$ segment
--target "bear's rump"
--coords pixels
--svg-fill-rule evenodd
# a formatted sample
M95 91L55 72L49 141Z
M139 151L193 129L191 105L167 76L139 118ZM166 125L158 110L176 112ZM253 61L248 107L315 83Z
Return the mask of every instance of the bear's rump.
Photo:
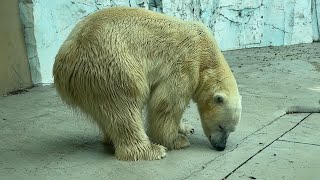
M118 59L109 55L101 56L98 55L89 50L83 48L83 47L71 42L67 42L60 48L65 50L60 50L56 58L53 72L55 85L58 92L64 101L71 105L79 105L94 101L97 103L100 101L107 101L111 102L116 101L115 99L123 98L140 99L146 99L148 92L148 85L146 75L143 71L143 68L137 68L138 65L132 61L127 61L125 63Z

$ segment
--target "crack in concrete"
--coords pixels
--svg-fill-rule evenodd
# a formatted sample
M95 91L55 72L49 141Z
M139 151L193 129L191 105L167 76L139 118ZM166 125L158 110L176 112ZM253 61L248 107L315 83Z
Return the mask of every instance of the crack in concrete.
M272 26L273 29L276 29L282 31L284 33L291 33L289 32L284 30L271 24L265 23L264 24L264 25L271 26Z
M274 119L274 120L260 128L247 136L241 140L240 141L240 142L236 144L234 148L223 154L222 154L207 162L203 165L202 164L201 169L199 169L193 172L186 177L182 179L182 180L190 178L190 177L206 168L210 163L214 161L218 158L231 152L232 152L241 144L247 139L251 136L255 134L260 131L266 127L270 125L284 116L288 114L287 112L283 112L285 113Z
M74 26L77 21L78 23L78 21L83 19L91 14L92 13L88 13L88 14L83 16L83 17L78 18L74 21L72 21L74 22L62 28L61 29L58 33L62 32L63 31L64 31L71 26Z
M230 19L230 18L227 17L223 14L219 12L218 15L222 16L224 18L229 21L231 22L229 23L234 23L238 25L241 23L236 21Z
M82 4L86 6L92 7L92 6L83 2L79 2L79 4Z
M225 155L226 154L233 151L236 147L237 149L237 145L235 148L225 153L218 156L211 160L207 162L203 165L202 164L201 169L199 169L193 172L184 178L180 179L183 180L187 179L189 178L195 174L201 171L207 167L210 163L214 161L218 158Z
M218 158L227 154L235 150L241 144L252 135L256 135L256 133L260 131L266 127L269 126L281 118L288 114L301 113L310 113L300 121L293 127L287 131L263 148L261 149L256 153L239 166L221 180L224 180L230 176L232 174L238 169L245 164L255 156L276 141L277 141L286 134L292 130L296 127L307 118L312 114L318 112L306 112L308 111L300 112L301 111L297 112L296 110L291 110L296 108L293 108L295 107L294 105L292 109L292 107L288 108L283 114L276 118L274 120L255 131L244 138L232 149L225 153L218 156L202 165L201 168L193 172L184 178L182 180L190 178L190 177L199 172L205 169L209 164L213 162Z
M277 138L266 146L261 149L256 153L249 158L245 161L232 171L223 178L222 180L225 180L236 171L248 162L257 155L272 144L277 141L286 134L291 131L299 125L312 114L314 113L311 113L309 114L301 120L295 125L291 128L285 132L279 137ZM287 113L283 115L276 119L280 119L278 118L285 116Z
M97 2L99 1L97 0L94 1L95 5L95 6L97 10L100 10L99 5L100 5L102 4Z
M263 5L263 4L262 2L259 6L255 7L246 7L237 9L231 8L229 8L229 10L236 11L237 11L237 12L246 10L251 11L252 10L253 11L257 9L260 9ZM226 7L225 5L224 7Z
M246 7L240 8L239 5L237 9L235 8L231 8L235 6L233 5L220 6L220 8L228 8L228 10L237 11L237 12L245 10L254 10L259 9L264 5L263 0L262 0L260 4L261 5L259 5L255 7Z
M279 139L278 141L286 142L300 144L310 145L315 146L319 146L320 148L320 144L308 143L301 142L297 141L285 140L281 140Z
M284 115L282 115L276 118L276 119L265 125L261 128L260 128L247 136L241 140L240 141L238 144L236 144L234 148L223 154L222 154L207 162L203 165L202 165L201 169L199 169L191 173L191 174L184 178L182 179L187 179L197 173L201 171L207 167L208 165L209 164L214 161L218 158L229 153L234 151L239 145L243 143L246 139L255 134L266 127L270 125L274 122L281 118L282 117L286 115L285 113Z
M288 113L285 112L285 113L276 118L272 121L258 129L241 140L240 143L236 144L236 147L242 143L251 136L257 134L257 132L261 131L261 130L277 121L278 120L288 114Z

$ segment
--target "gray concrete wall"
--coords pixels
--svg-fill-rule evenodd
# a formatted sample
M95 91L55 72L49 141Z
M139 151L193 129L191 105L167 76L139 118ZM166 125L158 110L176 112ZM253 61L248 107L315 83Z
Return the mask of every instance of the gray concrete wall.
M0 3L0 20L1 24L0 29L0 96L8 92L24 88L31 86L31 78L29 66L22 28L23 28L20 21L19 13L18 0L2 0Z

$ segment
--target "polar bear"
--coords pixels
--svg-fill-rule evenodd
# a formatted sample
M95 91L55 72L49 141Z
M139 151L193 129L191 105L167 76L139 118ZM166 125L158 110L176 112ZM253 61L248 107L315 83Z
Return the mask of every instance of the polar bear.
M187 135L191 128L182 124L181 119L184 111L191 99L198 105L204 132L213 146L218 150L224 150L229 133L234 131L240 119L241 113L241 99L235 78L231 70L212 35L206 26L199 22L187 22L174 17L140 8L120 7L114 7L100 10L87 16L77 24L60 48L56 56L53 68L53 74L55 87L62 100L72 107L77 108L93 118L103 133L105 141L113 143L115 150L115 156L121 160L154 160L164 158L168 149L181 149L190 145ZM147 111L147 125L145 130L142 119L142 110L145 106Z

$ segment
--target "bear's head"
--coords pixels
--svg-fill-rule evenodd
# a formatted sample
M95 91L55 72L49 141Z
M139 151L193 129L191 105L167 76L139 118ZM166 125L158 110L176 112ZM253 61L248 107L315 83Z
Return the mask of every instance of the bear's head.
M209 99L208 99L206 107L199 106L199 110L201 118L202 124L203 129L211 144L216 150L221 151L225 149L228 138L230 133L235 131L237 125L240 120L242 110L241 101L241 95L229 96L222 92L217 92Z
M213 35L208 28L204 27L199 30L204 32L200 34L200 39L197 45L200 53L199 60L199 71L198 82L193 99L197 103L202 123L203 129L212 146L217 150L221 151L225 149L228 138L231 132L235 131L237 125L241 118L242 106L241 101L242 97L240 96L236 80L232 72Z
M242 98L239 93L237 85L233 75L232 76L221 81L211 81L214 79L210 75L204 78L206 82L204 82L205 86L202 86L201 91L198 95L197 103L199 112L201 119L202 125L204 132L211 144L216 150L221 151L225 149L228 138L231 132L235 131L236 127L240 120L242 111L242 104L241 102Z

